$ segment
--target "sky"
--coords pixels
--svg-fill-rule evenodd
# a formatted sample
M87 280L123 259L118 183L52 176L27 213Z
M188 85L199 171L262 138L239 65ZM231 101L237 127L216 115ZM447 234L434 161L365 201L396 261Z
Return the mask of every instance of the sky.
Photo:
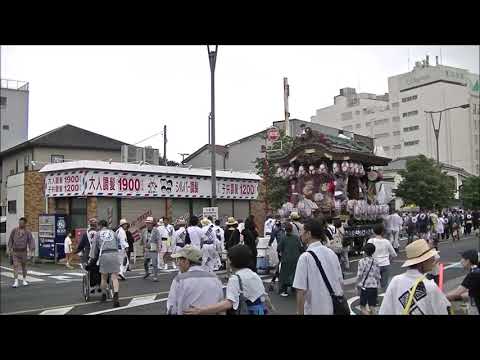
M167 125L167 156L169 160L181 161L180 153L192 153L208 142L208 117L210 110L210 70L206 46L1 46L1 78L29 81L29 139L62 125L71 124L127 143L134 144L163 130L163 126ZM249 46L221 46L218 51L215 75L216 101L216 144L224 145L262 130L283 119L283 78L287 76L290 87L289 105L291 117L309 121L317 109L331 105L340 88L353 87L359 92L382 94L388 91L388 77L404 73L413 68L414 63L430 55L430 63L434 64L436 55L441 55L442 64L466 69L474 73L479 74L479 46ZM163 155L163 136L159 135L137 145L158 148Z

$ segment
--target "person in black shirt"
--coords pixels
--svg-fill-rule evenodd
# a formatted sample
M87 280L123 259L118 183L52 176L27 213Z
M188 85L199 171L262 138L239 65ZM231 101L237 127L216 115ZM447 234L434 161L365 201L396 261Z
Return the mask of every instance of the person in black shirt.
M244 243L250 250L252 254L252 259L251 270L255 272L257 271L257 263L256 265L257 257L257 242L258 234L254 220L250 215L245 221L245 227L241 234L243 235L244 239Z
M470 315L479 315L480 303L480 270L478 267L478 254L477 250L467 250L461 254L462 258L461 262L464 268L469 272L459 287L446 295L449 300L461 300L468 291L469 300L469 311Z

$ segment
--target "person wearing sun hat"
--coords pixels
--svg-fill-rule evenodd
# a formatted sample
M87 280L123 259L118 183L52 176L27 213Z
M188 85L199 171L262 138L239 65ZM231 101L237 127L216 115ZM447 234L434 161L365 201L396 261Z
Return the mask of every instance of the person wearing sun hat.
M302 229L304 228L302 223L300 221L301 218L298 212L294 211L290 214L290 218L292 225L293 229L292 231L292 235L297 235L300 239L302 235L304 230Z
M438 255L438 251L430 247L426 240L418 239L405 247L407 259L402 267L408 268L405 273L395 276L391 281L385 294L379 313L381 315L449 315L451 305L447 298L434 281L426 278L427 273L433 270L435 262L435 256Z

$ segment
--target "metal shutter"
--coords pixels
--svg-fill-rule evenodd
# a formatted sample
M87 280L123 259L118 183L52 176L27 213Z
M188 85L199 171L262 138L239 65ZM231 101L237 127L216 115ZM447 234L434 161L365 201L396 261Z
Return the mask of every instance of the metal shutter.
M174 223L178 218L182 217L186 220L190 218L189 210L189 199L172 199L172 208L171 206L172 214L172 219L171 219Z
M236 220L240 219L244 221L249 215L249 200L235 200L234 203L234 216Z
M97 220L106 220L110 224L111 228L118 228L119 217L117 201L117 198L109 198L97 197Z

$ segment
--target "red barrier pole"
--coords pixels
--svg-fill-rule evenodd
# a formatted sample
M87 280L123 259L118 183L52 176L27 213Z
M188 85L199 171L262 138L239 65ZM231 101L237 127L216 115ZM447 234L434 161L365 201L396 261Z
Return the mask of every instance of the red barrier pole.
M441 263L439 265L439 287L443 292L443 281L444 269L444 265L445 264Z

